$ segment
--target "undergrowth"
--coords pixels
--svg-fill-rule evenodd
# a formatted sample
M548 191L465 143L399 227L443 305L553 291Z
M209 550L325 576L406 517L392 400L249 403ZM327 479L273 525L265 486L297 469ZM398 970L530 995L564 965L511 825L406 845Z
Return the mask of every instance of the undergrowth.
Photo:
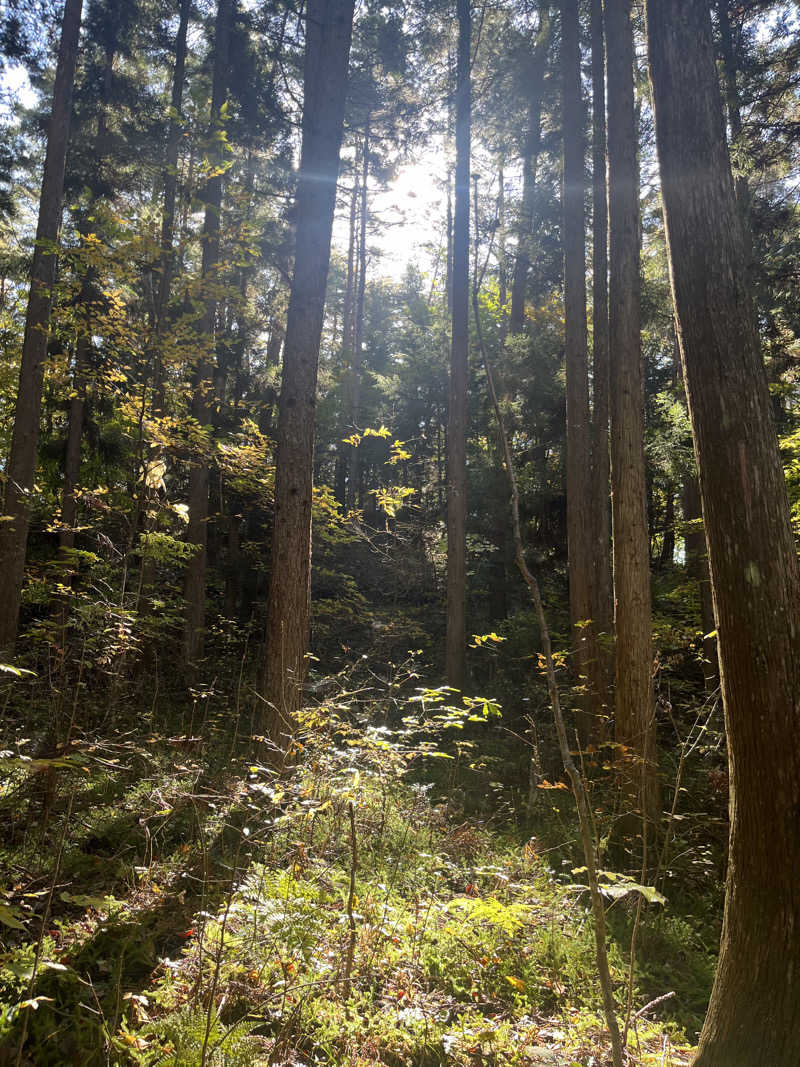
M345 696L307 712L291 761L279 768L252 742L233 744L224 724L208 716L202 729L174 737L135 732L89 743L76 737L49 758L28 757L22 736L2 756L5 775L0 810L7 831L0 854L3 892L0 902L0 1064L28 1065L211 1067L278 1064L416 1065L551 1064L587 1067L609 1063L586 894L562 854L545 849L540 838L471 814L430 789L434 767L455 766L471 732L490 731L495 705L479 700L453 710L438 692L424 691L391 730L381 708L350 704ZM634 1016L629 1035L631 1064L687 1064L689 1049L669 1000ZM639 937L659 959L683 950L681 981L702 983L709 954L679 917L667 913L649 919ZM630 913L619 899L610 950L618 1003L625 1005ZM644 961L636 972L635 1009L678 984L668 967Z

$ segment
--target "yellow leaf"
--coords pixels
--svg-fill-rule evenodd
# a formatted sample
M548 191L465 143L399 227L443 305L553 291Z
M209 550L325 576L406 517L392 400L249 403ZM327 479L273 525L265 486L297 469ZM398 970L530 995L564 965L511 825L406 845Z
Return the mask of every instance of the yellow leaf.
M512 976L506 975L505 978L508 983L512 986L519 991L525 991L526 987L525 982L516 976Z

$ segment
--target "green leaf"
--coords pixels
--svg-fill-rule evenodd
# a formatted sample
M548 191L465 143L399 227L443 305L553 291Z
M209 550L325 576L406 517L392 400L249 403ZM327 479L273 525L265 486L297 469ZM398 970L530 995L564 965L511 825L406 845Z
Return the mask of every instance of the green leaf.
M24 931L26 930L25 924L19 920L23 914L18 907L0 904L0 922L7 927L12 929Z

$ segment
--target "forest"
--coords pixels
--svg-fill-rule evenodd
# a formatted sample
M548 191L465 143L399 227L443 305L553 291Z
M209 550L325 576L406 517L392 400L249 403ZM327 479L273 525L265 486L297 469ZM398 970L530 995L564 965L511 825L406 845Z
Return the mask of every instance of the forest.
M799 1067L800 1049L800 3L751 0L2 0L0 33L0 1067L378 1067Z

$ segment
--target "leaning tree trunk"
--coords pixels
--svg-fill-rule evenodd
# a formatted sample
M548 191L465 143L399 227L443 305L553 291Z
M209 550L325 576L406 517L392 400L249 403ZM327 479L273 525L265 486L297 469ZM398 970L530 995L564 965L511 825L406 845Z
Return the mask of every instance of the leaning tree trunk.
M578 0L561 0L562 35L563 137L563 170L562 217L564 256L566 411L567 456L566 465L567 527L570 614L577 676L583 689L579 727L582 742L597 738L601 721L596 682L599 667L592 610L591 520L588 363L587 338L584 180L584 120L581 85Z
M634 54L631 0L605 0L608 101L608 175L610 283L609 287L611 374L611 469L613 492L613 545L616 647L616 742L621 745L620 768L624 791L638 797L644 811L654 818L657 808L655 778L654 709L651 682L651 615L648 530L645 483L643 376L640 331L639 200L636 112L634 98Z
M39 209L12 441L5 475L4 522L0 523L0 650L11 653L16 640L28 537L30 496L33 489L39 431L43 379L57 259L56 248L59 236L65 165L83 0L66 0L64 11Z
M730 769L730 841L725 913L718 969L695 1063L698 1067L796 1067L800 1054L800 840L797 829L800 779L800 574L748 277L745 239L730 168L708 6L691 0L647 0L650 66L671 276L700 481L714 598Z
M605 47L602 0L591 0L591 55L593 111L592 126L593 278L593 335L592 352L593 408L591 451L592 457L592 554L594 563L592 616L599 634L604 635L600 649L603 661L603 690L608 701L611 666L608 648L613 625L613 594L611 560L611 518L609 424L610 415L608 275L608 214L606 184L606 134Z
M466 673L466 442L468 363L470 140L471 129L470 42L471 29L470 0L457 0L459 32L456 83L456 155L452 282L452 315L448 422L447 505L447 600L446 673L448 685L463 692Z
M309 622L311 566L311 523L318 364L343 125L354 0L309 0L307 10L302 152L296 203L297 230L294 271L288 311L279 410L275 499L275 522L272 550L264 694L273 711L267 726L274 740L283 743L283 734L292 730L294 713L301 705Z
M199 353L193 376L191 413L198 427L208 429L211 423L212 364L215 353L215 338L223 181L221 170L222 155L218 129L227 93L230 56L230 38L235 0L219 0L216 22L214 70L210 127L211 147L208 152L212 162L217 164L206 184L204 199L206 204L202 240L202 277L205 289L203 314L200 325ZM210 469L207 451L201 448L192 459L189 472L187 542L198 547L187 564L184 582L185 609L184 632L184 657L187 665L196 664L204 653L207 549L208 537Z

